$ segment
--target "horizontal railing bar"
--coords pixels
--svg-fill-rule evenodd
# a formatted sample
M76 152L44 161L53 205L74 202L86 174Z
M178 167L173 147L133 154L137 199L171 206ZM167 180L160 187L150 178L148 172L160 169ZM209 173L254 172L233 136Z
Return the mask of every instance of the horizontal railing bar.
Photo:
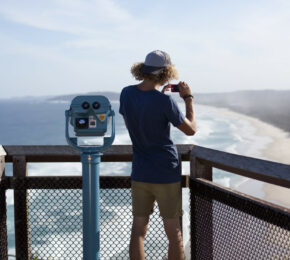
M7 176L3 181L3 185L5 189L82 189L82 176L31 176L22 178L14 177ZM130 180L130 176L100 176L100 185L102 189L131 188ZM183 175L181 183L182 187L188 187L188 183L189 175Z
M233 173L273 184L285 187L290 188L290 165L268 161L260 159L243 156L220 151L215 150L198 146L194 146L191 153L191 159L195 158L201 161L203 164Z
M191 156L203 161L204 164L227 171L247 177L274 184L285 187L290 188L290 165L282 164L254 158L233 154L193 145L176 145L182 161L188 161L190 158L190 153L191 151ZM24 155L27 162L79 162L80 158L78 152L69 146L61 146L3 146L7 154L5 158L6 162L12 162L14 156ZM130 162L132 159L132 145L113 145L107 149L102 157L102 162Z
M17 156L22 155L26 157L26 162L80 162L79 152L67 145L55 145L51 146L47 145L40 145L13 146L7 145L3 146L7 154L5 158L6 162L13 162L13 156ZM132 161L132 145L113 145L103 152L102 161L105 162L128 162ZM190 151L192 150L193 144L189 145L177 145L178 152L181 156L182 161L189 161L190 157Z

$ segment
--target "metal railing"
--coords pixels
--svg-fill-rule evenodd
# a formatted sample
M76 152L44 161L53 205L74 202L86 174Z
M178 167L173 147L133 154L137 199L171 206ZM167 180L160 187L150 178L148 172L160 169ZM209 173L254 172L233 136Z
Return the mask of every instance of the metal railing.
M177 145L179 154L182 161L190 161L190 175L183 176L182 187L190 190L190 221L191 259L290 259L290 210L218 185L212 182L212 169L217 168L247 177L290 188L290 166L286 165L227 153L191 145ZM67 146L4 146L0 147L0 259L8 259L6 201L5 197L7 189L12 189L14 193L14 211L15 247L17 259L82 259L82 234L81 193L82 181L80 176L58 176L44 177L28 176L27 163L40 162L79 162L80 158L77 152ZM128 245L132 218L131 214L130 177L110 176L101 176L101 259L128 259ZM145 245L147 259L166 259L167 240L164 234L162 222L156 209L151 219ZM127 145L115 145L105 151L102 158L102 162L130 162L132 158L132 147ZM5 176L5 162L13 164L13 177Z
M278 185L283 187L290 188L290 166L283 164L242 156L232 154L201 147L195 146L191 153L191 176L190 180L191 198L191 245L192 259L290 259L290 209L276 205L221 186L212 182L212 174L213 168L216 168L254 179Z

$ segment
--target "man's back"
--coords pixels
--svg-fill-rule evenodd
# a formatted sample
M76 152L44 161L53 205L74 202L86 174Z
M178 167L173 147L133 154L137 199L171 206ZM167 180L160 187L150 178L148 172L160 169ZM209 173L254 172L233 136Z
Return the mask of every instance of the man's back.
M138 181L157 183L168 183L175 182L180 180L179 163L176 147L173 143L170 137L170 122L176 126L180 125L184 120L184 116L179 110L175 101L170 97L156 90L144 91L141 90L135 85L123 88L120 99L120 113L124 116L133 145L134 157L133 155L132 179Z

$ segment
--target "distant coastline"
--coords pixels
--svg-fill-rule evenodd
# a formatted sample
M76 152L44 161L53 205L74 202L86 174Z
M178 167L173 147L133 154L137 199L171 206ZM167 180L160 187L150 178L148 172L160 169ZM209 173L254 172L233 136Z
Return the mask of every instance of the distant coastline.
M116 101L114 100L119 100L120 93L108 91L99 91L101 92L96 92L80 93L64 95L61 95L57 96L48 98L47 101L54 102L69 102L75 97L79 95L101 95L106 96L109 100Z
M235 112L241 113L249 116L254 117L281 129L289 133L290 135L290 90L250 90L246 91L242 91L219 93L199 93L195 94L195 100L196 104L206 105L216 107L229 109ZM107 91L105 92L95 92L75 94L65 95L47 98L47 100L51 102L59 102L70 101L77 95L104 95L113 101L119 100L120 93ZM178 100L180 98L176 96Z
M283 91L269 90L263 90L261 91L243 91L224 93L201 94L197 94L195 99L197 104L199 104L229 109L235 112L241 113L259 119L264 122L268 123L285 131L290 133L290 90Z

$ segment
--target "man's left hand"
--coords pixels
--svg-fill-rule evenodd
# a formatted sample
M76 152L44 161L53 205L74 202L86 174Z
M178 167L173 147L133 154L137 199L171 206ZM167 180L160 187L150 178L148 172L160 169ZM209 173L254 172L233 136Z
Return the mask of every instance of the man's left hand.
M165 91L169 91L170 87L170 84L169 84L165 86L164 86L161 92L162 92L164 95Z

